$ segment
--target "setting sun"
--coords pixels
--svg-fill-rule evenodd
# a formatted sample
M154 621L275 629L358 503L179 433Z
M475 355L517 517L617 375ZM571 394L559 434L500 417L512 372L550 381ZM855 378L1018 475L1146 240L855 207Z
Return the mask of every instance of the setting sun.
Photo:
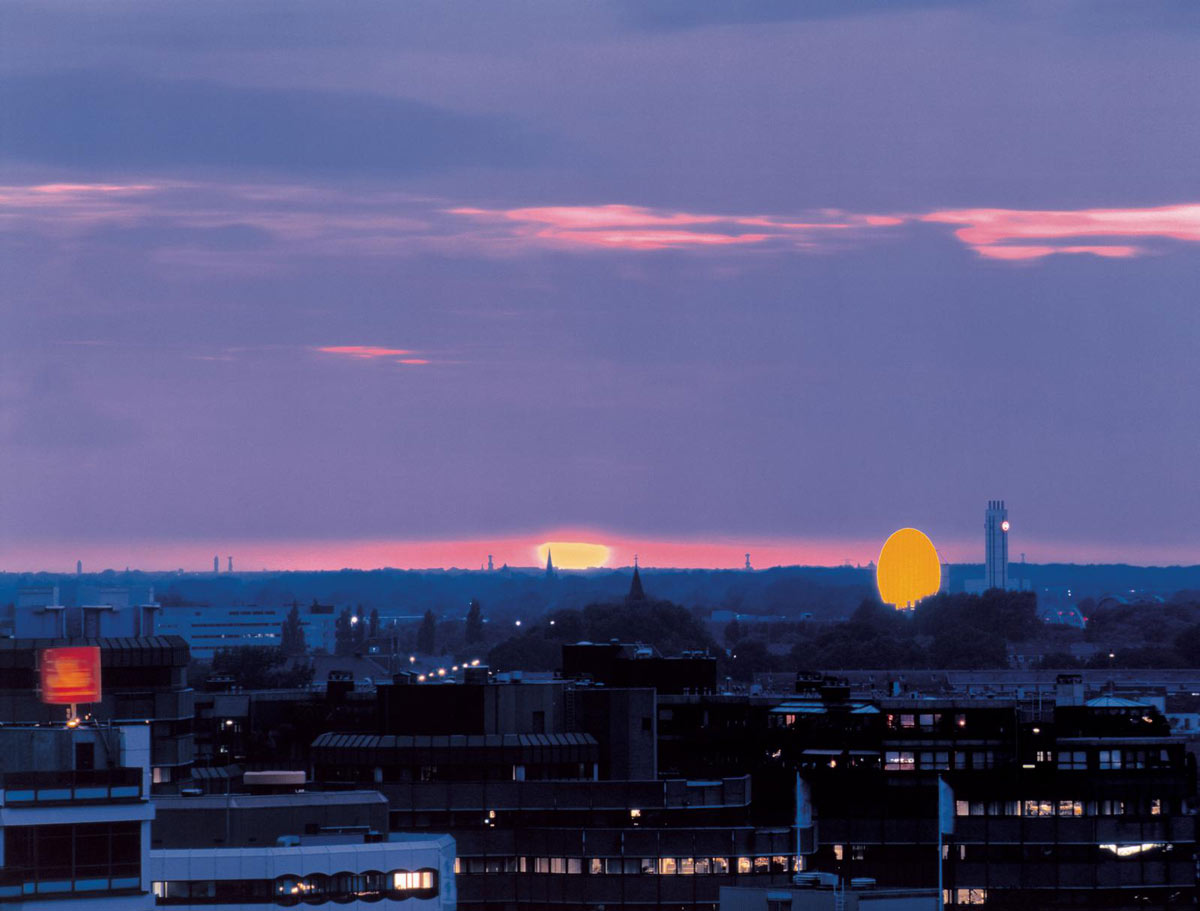
M908 608L923 598L938 592L941 584L941 566L936 550L930 539L922 532L914 528L903 528L891 534L885 543L878 558L877 583L881 600L900 609Z
M549 554L555 567L562 569L585 569L605 566L610 557L610 549L605 545L583 542L567 542L553 541L540 544L537 548L537 560L539 565L544 565Z

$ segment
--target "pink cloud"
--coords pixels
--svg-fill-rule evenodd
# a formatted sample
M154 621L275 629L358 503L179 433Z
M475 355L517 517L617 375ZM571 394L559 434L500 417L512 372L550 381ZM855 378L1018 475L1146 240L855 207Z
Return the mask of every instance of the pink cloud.
M654 250L692 246L705 246L758 243L770 238L768 234L729 234L704 232L631 229L625 230L582 231L546 231L537 233L539 237L572 245L645 250Z
M1140 247L1120 245L1079 245L1062 247L1039 245L982 245L974 247L978 254L988 259L1011 260L1021 260L1036 259L1055 254L1090 254L1110 258L1127 258L1139 255L1142 251Z
M421 358L402 358L397 361L397 363L408 365L427 365L431 363L430 360Z
M454 209L452 213L501 218L516 222L545 224L564 229L584 229L708 224L724 220L721 216L692 214L683 212L660 214L648 208L616 204L595 206L557 206L518 208L506 210Z
M100 193L119 193L140 192L154 189L153 185L143 184L117 185L113 184L79 184L57 183L30 186L28 190L33 193L58 196Z
M321 352L368 360L378 358L399 357L413 355L413 351L406 349L400 349L372 346L327 346L316 349Z
M1102 237L1160 239L1200 242L1200 205L1189 204L1151 208L1064 210L969 209L936 211L917 217L920 221L960 225L954 233L959 240L987 258L1012 260L1033 259L1060 253L1088 254L1116 258L1128 258L1148 252L1145 247L1127 244L1051 244L1043 242ZM1009 241L1044 241L1040 244L1009 243Z
M499 225L512 225L506 236L525 243L533 242L553 246L658 250L676 248L763 244L778 240L798 240L806 247L811 236L824 232L901 224L903 219L887 216L859 216L836 212L819 213L834 220L807 219L799 220L767 215L701 213L665 210L619 204L602 205L523 207L508 209L452 208L449 213ZM705 230L690 230L701 225ZM743 228L757 228L753 233Z

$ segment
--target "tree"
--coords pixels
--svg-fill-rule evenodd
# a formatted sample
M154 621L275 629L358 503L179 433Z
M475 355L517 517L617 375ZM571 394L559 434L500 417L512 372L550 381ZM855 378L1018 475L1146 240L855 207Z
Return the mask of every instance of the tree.
M363 653L367 634L367 623L361 603L357 607L356 612L352 620L352 649L353 653Z
M431 655L435 653L436 639L436 619L431 609L426 611L417 634L417 650L424 654Z
M730 646L734 645L741 637L741 628L735 616L725 627L723 635L725 643Z
M480 602L473 598L470 602L469 610L466 618L465 639L469 644L481 641L484 636L482 612Z
M307 650L305 634L301 622L297 602L293 601L291 609L282 625L281 634L281 643L280 647L283 654L291 656L305 654Z
M251 646L218 650L214 655L212 666L214 672L232 675L241 687L248 689L291 688L307 686L312 681L313 667L294 664L288 667L287 658L280 648Z
M353 630L349 608L344 608L335 621L335 654L340 656L351 654L353 650Z

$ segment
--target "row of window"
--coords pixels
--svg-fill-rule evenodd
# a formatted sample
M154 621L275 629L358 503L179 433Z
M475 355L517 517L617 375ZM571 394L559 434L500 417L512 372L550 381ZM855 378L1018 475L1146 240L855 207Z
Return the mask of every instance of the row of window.
M946 750L889 750L884 753L884 768L891 771L987 769L993 769L996 764L995 752L991 750L954 751ZM1063 770L1105 770L1165 768L1171 765L1166 749L1138 749L1134 750L1106 749L1096 751L1094 763L1089 761L1088 750L1057 751L1057 767ZM1046 750L1035 753L1037 763L1055 763L1055 751Z
M387 899L395 901L411 898L425 899L438 896L437 872L431 868L414 871L397 870L389 872L369 871L359 873L343 872L332 874L286 875L270 880L182 880L156 881L151 886L157 905L188 904L269 903L286 906L332 902L342 904L358 901L372 902Z
M106 822L59 825L11 826L4 829L4 875L11 882L21 881L25 892L45 891L37 883L66 883L68 891L81 888L71 883L106 882L90 888L115 888L108 881L140 877L141 854L140 822Z
M802 870L801 859L783 855L750 857L603 857L457 857L454 872L464 874L514 873L616 875L727 875L734 873L741 875L783 873Z
M1146 801L1104 800L1026 800L978 801L956 800L955 809L957 816L1005 816L1050 817L1117 816L1125 815L1146 816L1161 816L1164 810L1163 801L1157 797Z
M1174 850L1174 844L1162 842L1146 842L1087 844L1065 843L988 843L943 845L943 858L948 861L953 858L963 862L1001 864L1083 864L1094 865L1114 859L1159 860ZM833 860L837 862L857 862L872 861L886 863L892 862L895 845L835 844L830 846Z
M971 769L981 770L994 768L996 762L994 750L953 751L943 750L911 751L899 750L890 750L884 752L884 769L891 771L941 770L956 769L960 770Z
M894 730L914 730L933 731L940 730L943 725L943 713L888 713L887 718L887 728ZM961 729L966 727L966 714L956 714L954 718L954 725Z

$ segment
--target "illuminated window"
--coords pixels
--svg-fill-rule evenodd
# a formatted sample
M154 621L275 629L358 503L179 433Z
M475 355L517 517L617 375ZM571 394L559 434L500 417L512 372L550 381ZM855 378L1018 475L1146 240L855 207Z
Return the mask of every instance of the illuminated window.
M392 891L404 892L428 890L433 888L433 871L426 870L424 871L397 871L392 874Z
M1087 756L1086 751L1060 751L1058 755L1058 764L1060 769L1071 770L1087 770Z
M689 857L680 858L678 862L678 872L682 875L693 875L695 872L695 862L693 858Z
M885 770L912 771L915 769L915 756L913 752L909 751L885 751Z
M601 858L595 857L590 859L589 873L593 875L598 875L604 873L603 861Z
M675 875L677 871L677 863L675 858L665 857L659 859L659 869L658 871L660 875Z
M562 857L554 857L550 859L550 873L561 874L566 873L567 866L566 863L566 859Z
M987 898L987 890L983 888L960 888L955 891L955 901L960 905L981 905L986 904Z
M1058 816L1083 816L1083 805L1081 801L1065 800L1058 800Z
M750 874L753 869L753 863L751 857L737 857L737 874Z
M1054 802L1047 800L1024 800L1023 815L1027 817L1045 817L1055 815L1055 811Z
M1112 770L1121 768L1121 750L1100 750L1098 753L1098 768L1102 770Z
M708 874L712 872L711 859L706 857L695 858L694 865L694 872L698 875Z
M730 870L729 858L725 857L712 857L712 872L715 874L728 874Z
M841 862L844 858L844 847L840 844L834 844L832 848L835 860Z
M770 870L770 862L768 857L755 857L753 863L754 873L768 873Z
M1150 804L1149 809L1150 815L1162 815L1162 804L1161 799L1156 798L1150 800Z
M969 805L967 801L963 800L955 800L955 816L965 816L969 815Z

